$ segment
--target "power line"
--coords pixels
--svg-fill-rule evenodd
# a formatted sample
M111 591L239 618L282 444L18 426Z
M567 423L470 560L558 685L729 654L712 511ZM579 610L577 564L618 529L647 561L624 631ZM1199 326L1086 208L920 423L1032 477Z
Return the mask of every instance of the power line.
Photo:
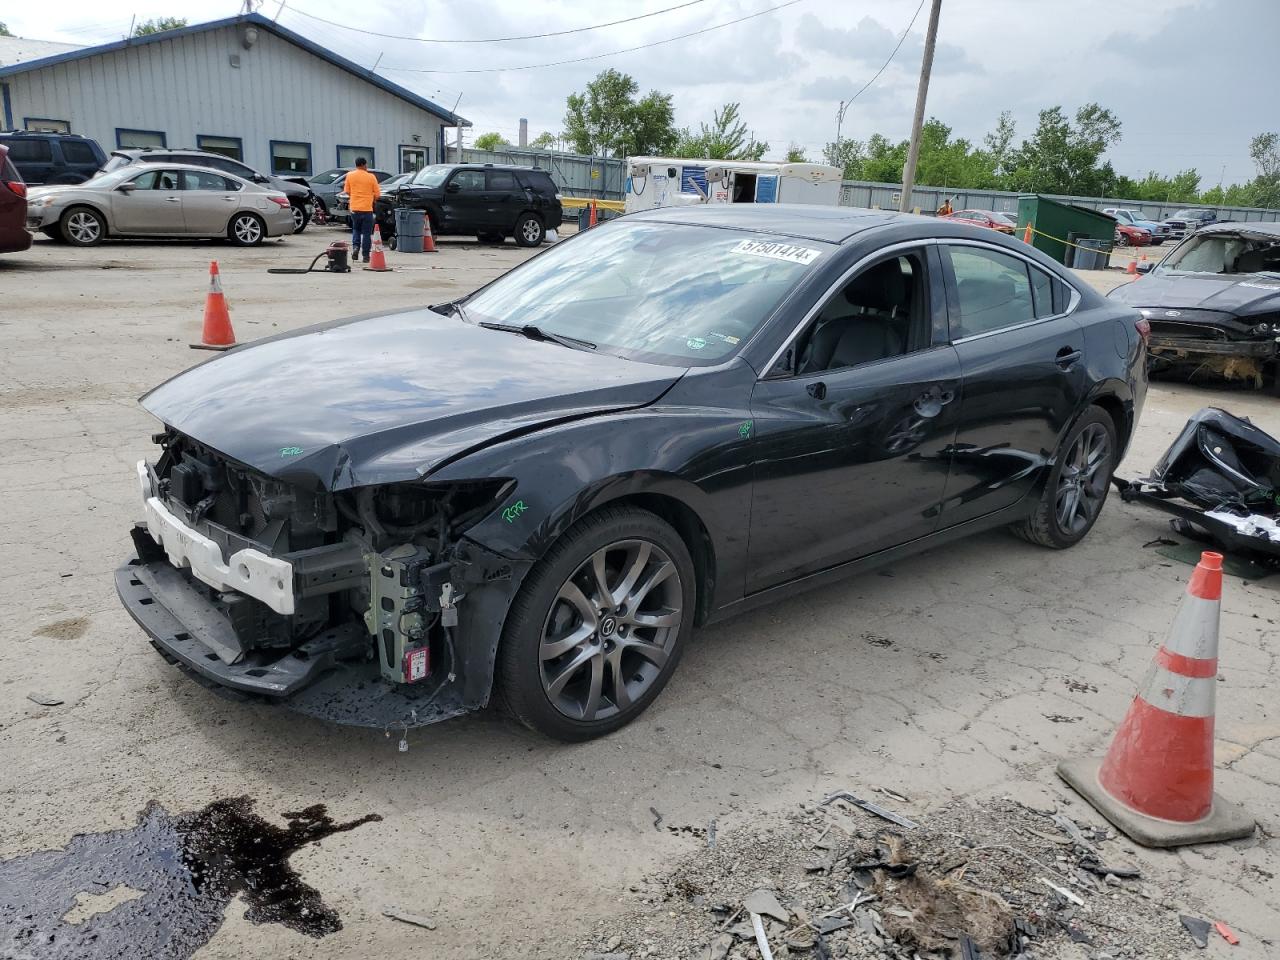
M925 0L921 1L906 28L899 39L897 44L884 63L871 79L848 100L844 103L842 111L875 83L888 67L900 49L924 6Z
M520 71L567 65L597 60L646 49L704 34L743 22L805 1L803 0L786 0L788 1L746 16L691 32L633 47L590 56L545 63L495 68L479 68L459 70L440 70L383 66L383 70L402 72L430 74L476 74Z
M582 27L529 35L471 39L440 39L382 33L355 27L329 20L285 4L285 9L311 19L350 31L387 39L407 40L435 44L468 44L508 42L557 37L592 31L645 19L705 2L705 0L686 0L686 2L658 10L618 20Z

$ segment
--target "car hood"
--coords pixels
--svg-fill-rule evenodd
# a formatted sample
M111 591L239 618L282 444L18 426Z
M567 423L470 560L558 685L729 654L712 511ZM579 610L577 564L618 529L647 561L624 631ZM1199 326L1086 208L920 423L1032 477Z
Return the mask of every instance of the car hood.
M39 186L28 188L27 197L29 201L40 199L49 196L55 196L62 199L82 192L93 181L87 181L83 184Z
M682 376L686 369L636 362L596 352L576 350L506 332L485 329L424 309L324 324L239 347L176 376L140 398L143 407L166 424L229 457L274 477L331 490L416 479L468 452L508 437L566 420L644 406L656 400Z
M1201 309L1244 315L1267 313L1280 310L1280 274L1242 274L1230 279L1220 276L1150 274L1115 290L1110 298L1135 306Z

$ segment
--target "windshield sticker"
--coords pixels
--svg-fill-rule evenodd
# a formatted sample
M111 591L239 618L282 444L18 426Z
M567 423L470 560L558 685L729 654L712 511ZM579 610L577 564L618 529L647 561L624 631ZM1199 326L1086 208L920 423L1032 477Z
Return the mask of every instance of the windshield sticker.
M694 337L686 339L686 345L689 349L696 350L702 350L707 345L707 341L703 338L699 337Z
M779 242L759 240L743 240L733 248L733 252L763 257L806 265L810 264L822 254L820 250Z

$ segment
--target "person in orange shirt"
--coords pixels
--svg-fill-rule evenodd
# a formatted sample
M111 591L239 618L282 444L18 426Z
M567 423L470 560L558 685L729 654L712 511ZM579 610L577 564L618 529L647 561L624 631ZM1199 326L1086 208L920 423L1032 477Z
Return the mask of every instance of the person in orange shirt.
M380 195L380 188L376 177L367 171L367 160L363 157L356 157L356 168L345 176L343 189L349 196L349 215L352 231L352 253L354 262L360 262L362 255L365 262L369 261L374 220L374 202Z

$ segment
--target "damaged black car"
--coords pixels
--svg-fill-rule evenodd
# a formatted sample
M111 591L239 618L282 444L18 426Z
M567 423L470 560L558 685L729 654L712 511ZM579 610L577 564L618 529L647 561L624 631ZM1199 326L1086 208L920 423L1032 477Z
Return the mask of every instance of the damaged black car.
M1280 223L1220 223L1204 227L1187 238L1147 275L1111 291L1110 298L1137 307L1152 327L1148 348L1156 371L1163 369L1193 377L1205 371L1229 380L1249 381L1260 388L1267 384L1280 396Z
M154 454L136 465L144 520L133 528L134 555L116 574L118 594L161 655L210 687L340 722L381 727L430 723L486 706L493 692L528 726L567 741L599 736L632 720L660 694L696 627L976 531L1003 525L1051 549L1076 545L1095 523L1146 396L1145 322L1131 309L1106 301L1038 251L975 226L853 208L757 206L662 209L624 217L561 242L457 302L315 326L232 349L148 392L140 403L161 422Z

